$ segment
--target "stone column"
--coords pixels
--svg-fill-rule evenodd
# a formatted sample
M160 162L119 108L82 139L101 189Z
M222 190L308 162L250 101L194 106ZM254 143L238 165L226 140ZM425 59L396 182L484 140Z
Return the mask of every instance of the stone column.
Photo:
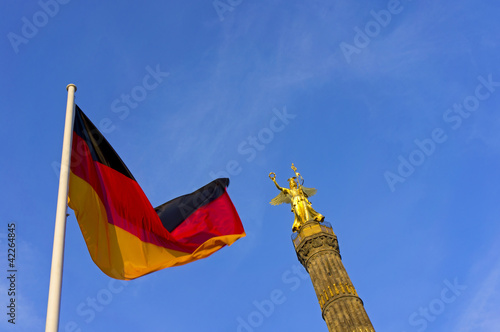
M319 302L323 317L330 332L371 332L375 331L365 310L362 302L348 275L342 262L337 238L329 223L323 222L310 221L302 226L294 235L293 242L299 260L309 274Z

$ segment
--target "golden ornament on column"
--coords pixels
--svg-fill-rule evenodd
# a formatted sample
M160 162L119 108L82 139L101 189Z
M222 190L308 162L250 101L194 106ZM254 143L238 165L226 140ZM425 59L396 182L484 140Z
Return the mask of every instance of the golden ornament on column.
M291 167L296 176L288 179L290 189L279 186L277 182L275 173L271 172L269 176L280 192L275 198L271 200L270 204L275 205L279 205L283 203L291 204L291 211L295 214L295 219L292 228L292 232L297 232L300 227L308 221L313 220L320 222L324 220L324 216L315 211L312 207L308 198L316 194L317 190L314 188L307 188L302 185L304 181L303 177L297 171L297 169L292 162Z

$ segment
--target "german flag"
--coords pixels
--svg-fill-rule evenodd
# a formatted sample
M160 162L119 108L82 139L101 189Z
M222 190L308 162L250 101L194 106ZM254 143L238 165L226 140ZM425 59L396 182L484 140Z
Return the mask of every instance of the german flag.
M230 179L223 178L215 180L194 192L174 199L158 207L154 208L126 166L111 146L78 106L75 106L75 114L72 147L69 190L69 205L74 211L90 254L97 266L110 277L127 280L136 278L161 269L184 264L207 257L226 245L230 245L245 234L240 218L226 191Z

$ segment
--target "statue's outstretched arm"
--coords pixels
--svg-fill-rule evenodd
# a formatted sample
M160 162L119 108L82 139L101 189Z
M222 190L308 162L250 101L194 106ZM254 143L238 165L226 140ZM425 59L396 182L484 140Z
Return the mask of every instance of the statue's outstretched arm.
M274 172L271 172L269 175L269 177L274 183L278 190L283 191L284 191L284 188L280 187L275 179L276 176Z

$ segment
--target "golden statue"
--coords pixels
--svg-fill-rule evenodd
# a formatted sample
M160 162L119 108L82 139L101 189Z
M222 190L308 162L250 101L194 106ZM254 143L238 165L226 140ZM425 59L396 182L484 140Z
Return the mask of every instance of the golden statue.
M308 199L310 197L316 194L317 190L313 188L302 187L304 181L301 175L297 171L297 169L292 162L291 167L296 176L288 179L290 189L281 187L277 184L275 177L277 176L272 171L269 176L280 192L276 197L271 200L270 205L278 205L283 203L287 203L291 204L291 211L294 213L295 217L292 229L293 232L297 232L300 227L308 221L312 221L313 220L321 222L324 220L324 216L315 211L312 207Z

